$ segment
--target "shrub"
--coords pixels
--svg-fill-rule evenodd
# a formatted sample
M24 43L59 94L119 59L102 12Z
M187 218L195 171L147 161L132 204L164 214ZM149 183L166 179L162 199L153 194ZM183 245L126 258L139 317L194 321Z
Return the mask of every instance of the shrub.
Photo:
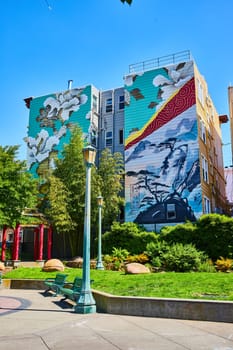
M129 252L125 249L113 247L112 254L113 258L114 258L119 261L122 262L124 262L129 255Z
M175 226L166 226L161 229L160 240L165 241L170 244L174 243L191 244L195 245L198 250L203 251L213 260L217 259L221 256L226 256L233 259L233 218L228 217L224 215L216 214L205 214L200 217L195 223L187 222L183 224L179 224Z
M169 251L169 245L164 241L158 241L156 242L152 242L147 244L145 253L152 259L153 258L158 256L159 257L160 257L165 253Z
M147 254L143 253L135 255L129 255L126 260L127 260L127 263L131 263L135 262L143 264L147 264L145 263L149 262L149 258Z
M216 269L211 259L207 259L207 260L201 263L198 269L198 272L205 272L212 273L216 272Z
M216 261L216 269L219 271L224 272L231 271L229 270L233 269L233 259L226 258L220 257L221 258Z
M167 252L162 255L163 263L166 269L166 270L170 271L183 272L193 271L197 271L203 261L206 260L206 255L202 252L199 251L191 244L184 245L180 243L176 243L178 244L173 244L170 248L168 252Z
M177 243L188 244L193 243L196 237L197 233L197 228L195 223L192 223L188 221L189 222L187 222L183 224L179 224L175 226L166 226L161 229L160 239L165 241L168 243Z
M210 257L214 260L218 259L221 256L232 258L233 256L233 219L224 215L216 214L206 214L201 217L197 222L198 239L195 243L196 247L200 250L204 250L207 254Z
M10 248L7 248L5 252L5 260L11 260L12 258L12 253ZM0 256L1 254L1 250L2 250L0 247Z
M153 241L157 241L158 235L152 232L148 232L144 231L141 227L134 223L128 222L121 224L115 221L111 227L111 231L104 233L102 237L102 248L104 254L111 254L113 247L119 248L123 248L131 252L132 255L142 253L146 248L147 243Z

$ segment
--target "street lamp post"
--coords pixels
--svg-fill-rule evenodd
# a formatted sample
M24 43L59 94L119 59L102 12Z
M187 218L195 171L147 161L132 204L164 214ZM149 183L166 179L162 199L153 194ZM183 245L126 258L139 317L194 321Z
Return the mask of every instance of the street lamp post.
M103 198L101 195L97 197L98 211L99 222L98 233L98 255L97 259L96 268L98 270L104 270L104 266L102 262L102 219L101 214L103 203Z
M90 283L90 215L91 209L90 211L91 193L91 167L94 165L96 152L95 148L89 145L83 149L83 154L86 167L86 181L85 204L84 231L83 248L83 257L82 280L82 286L80 296L74 309L76 313L85 314L92 313L96 313L96 303L92 295Z

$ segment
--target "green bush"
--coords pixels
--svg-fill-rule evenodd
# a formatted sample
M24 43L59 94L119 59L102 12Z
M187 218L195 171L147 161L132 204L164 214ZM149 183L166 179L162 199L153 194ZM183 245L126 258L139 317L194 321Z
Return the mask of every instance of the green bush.
M204 250L211 259L215 260L222 256L230 258L233 258L233 219L224 215L216 214L206 214L201 217L197 222L197 229L198 239L195 243L196 247L200 250Z
M7 248L5 252L5 260L11 260L12 258L12 253L10 248ZM2 250L0 247L0 256L1 254L1 250Z
M197 234L197 229L196 224L188 221L189 222L187 222L183 224L179 224L175 226L166 226L161 229L160 239L165 241L168 243L179 243L186 244L195 243L193 242L196 238Z
M195 245L198 250L203 251L213 260L217 260L220 256L224 256L229 258L233 258L233 218L228 217L224 215L216 214L205 214L200 217L195 223L187 222L183 224L179 224L175 226L169 226L162 228L160 236L160 240L165 241L170 244L174 243L191 244Z
M199 251L191 244L184 245L180 243L176 243L176 244L171 245L169 251L168 251L161 256L162 261L164 266L166 270L170 271L181 272L198 271L199 268L202 262L207 258L205 254L204 253Z
M156 242L151 242L147 244L145 253L152 259L155 257L160 257L165 254L165 253L169 251L170 248L168 243L164 241L158 241Z
M118 261L123 262L126 260L130 253L125 249L113 247L112 254L112 256L118 260Z
M217 272L215 267L211 259L207 259L207 260L201 263L198 269L198 272L203 272L212 273Z
M158 239L158 235L152 232L147 232L142 228L136 224L131 222L128 222L121 224L115 221L111 227L111 231L104 233L102 237L102 249L104 254L111 254L113 247L118 248L125 249L129 251L133 255L142 253L146 248L147 243L152 241L156 242Z

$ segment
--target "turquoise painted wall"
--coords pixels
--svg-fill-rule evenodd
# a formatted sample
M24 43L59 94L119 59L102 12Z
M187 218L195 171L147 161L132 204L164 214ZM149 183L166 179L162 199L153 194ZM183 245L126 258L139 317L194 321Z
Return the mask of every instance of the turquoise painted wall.
M28 163L29 171L36 177L43 174L50 167L54 167L54 159L60 157L65 144L69 143L73 126L78 124L82 129L84 134L84 138L88 137L90 131L91 119L91 105L92 87L90 85L80 89L73 89L58 93L35 98L31 101L30 110L28 136L26 139L28 152Z

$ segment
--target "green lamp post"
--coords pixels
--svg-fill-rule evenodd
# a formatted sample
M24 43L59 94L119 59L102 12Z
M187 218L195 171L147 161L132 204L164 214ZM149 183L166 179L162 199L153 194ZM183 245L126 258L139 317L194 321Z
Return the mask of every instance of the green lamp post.
M86 167L86 181L85 204L84 231L83 250L83 257L82 280L82 287L81 291L80 296L74 309L76 313L85 314L92 313L96 313L96 303L94 299L91 291L90 280L90 216L91 210L90 206L91 198L91 167L94 165L96 153L96 149L89 145L83 149L83 154Z
M97 259L96 268L98 270L104 270L104 266L102 260L102 215L101 215L103 203L103 198L100 194L97 198L98 210L99 223L98 232L98 255Z

